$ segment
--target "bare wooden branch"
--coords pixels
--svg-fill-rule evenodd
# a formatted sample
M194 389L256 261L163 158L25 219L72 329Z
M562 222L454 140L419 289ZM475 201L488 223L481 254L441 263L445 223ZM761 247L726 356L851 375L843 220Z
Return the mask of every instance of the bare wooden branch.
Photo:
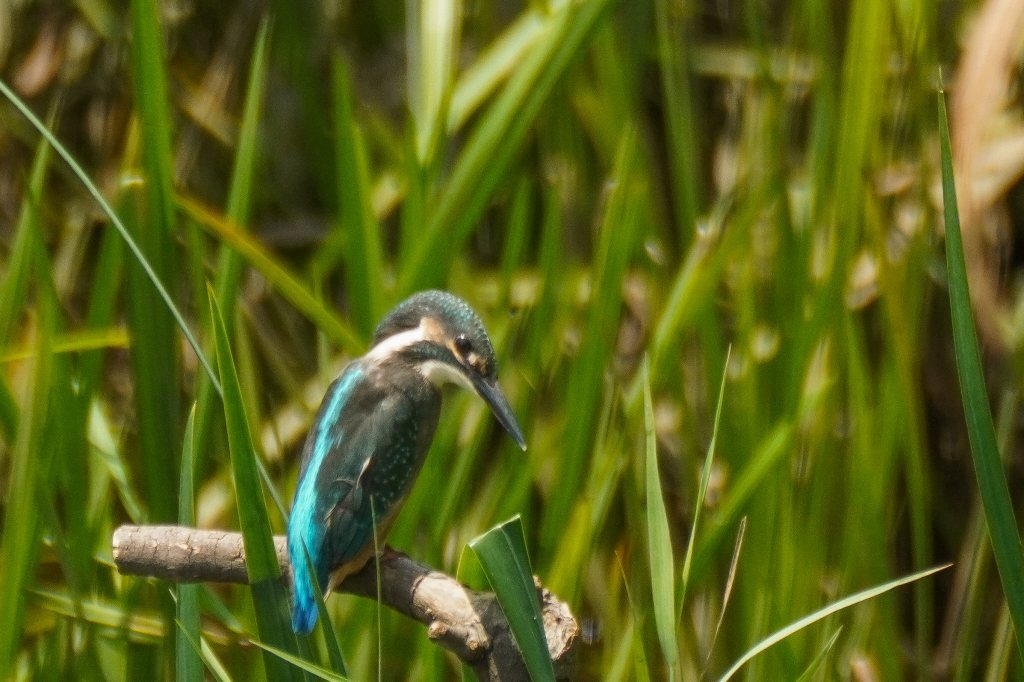
M380 559L381 600L384 605L425 625L429 637L471 665L482 680L528 680L520 654L493 593L471 590L445 574L418 563L401 553L386 548ZM243 542L240 533L194 529L177 526L122 526L115 531L113 538L113 558L121 574L153 577L172 582L214 582L247 583ZM579 627L568 607L538 583L548 647L558 679L567 679L572 676ZM375 599L377 594L376 570L373 561L364 569L345 580L339 591ZM286 578L290 574L285 538L277 535L275 542L279 562Z

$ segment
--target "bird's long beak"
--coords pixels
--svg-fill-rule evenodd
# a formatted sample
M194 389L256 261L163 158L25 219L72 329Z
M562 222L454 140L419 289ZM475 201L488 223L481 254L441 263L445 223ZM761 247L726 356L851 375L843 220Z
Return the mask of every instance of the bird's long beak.
M525 438L508 401L496 380L490 380L477 376L472 376L472 382L477 392L490 408L499 422L522 450L526 450Z

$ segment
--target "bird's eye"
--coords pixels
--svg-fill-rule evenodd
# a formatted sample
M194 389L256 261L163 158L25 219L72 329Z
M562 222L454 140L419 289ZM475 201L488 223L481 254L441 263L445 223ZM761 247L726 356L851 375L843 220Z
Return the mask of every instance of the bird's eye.
M472 350L472 343L466 335L460 335L455 338L454 343L456 350L464 357L468 355Z

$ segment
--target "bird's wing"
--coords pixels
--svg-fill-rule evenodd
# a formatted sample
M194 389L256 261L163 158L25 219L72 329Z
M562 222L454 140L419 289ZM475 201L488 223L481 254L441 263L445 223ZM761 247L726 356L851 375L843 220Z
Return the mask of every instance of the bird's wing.
M295 580L296 608L292 623L302 625L299 612L304 611L310 629L315 619L315 606L301 548L304 544L313 562L320 586L325 589L330 572L360 555L373 539L374 519L379 523L392 516L412 484L432 437L437 417L437 404L432 401L418 401L391 386L378 385L357 362L352 364L332 385L324 399L306 443L298 486L289 523L289 547Z
M433 432L432 415L424 414L425 407L410 399L405 393L393 391L381 391L371 409L361 411L360 419L348 428L339 448L329 455L322 476L329 471L338 471L331 481L324 481L330 489L333 506L325 511L326 526L323 553L329 560L331 570L359 556L373 540L373 525L380 526L394 515L414 481ZM334 457L345 461L335 469L332 465ZM358 462L358 472L353 478L354 464ZM421 433L425 427L430 433Z
M350 364L327 390L306 440L301 458L298 484L288 522L288 546L293 575L294 594L293 627L297 632L310 632L316 620L316 609L312 589L312 579L307 568L307 554L314 567L321 589L327 589L327 577L330 567L323 548L326 528L323 515L338 502L335 496L345 492L332 485L324 486L337 478L356 480L361 463L344 455L345 423L352 421L362 401L358 398L368 378L360 364L355 362Z

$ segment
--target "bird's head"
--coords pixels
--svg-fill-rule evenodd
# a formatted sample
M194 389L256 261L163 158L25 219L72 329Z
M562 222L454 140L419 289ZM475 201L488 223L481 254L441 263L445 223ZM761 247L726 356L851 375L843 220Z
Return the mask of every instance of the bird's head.
M508 402L497 381L497 370L494 349L479 317L463 300L447 292L432 290L414 294L389 312L377 327L368 357L381 361L391 358L399 358L414 365L419 372L436 386L451 383L461 386L479 395L487 404L503 427L522 449L526 449L525 439Z

